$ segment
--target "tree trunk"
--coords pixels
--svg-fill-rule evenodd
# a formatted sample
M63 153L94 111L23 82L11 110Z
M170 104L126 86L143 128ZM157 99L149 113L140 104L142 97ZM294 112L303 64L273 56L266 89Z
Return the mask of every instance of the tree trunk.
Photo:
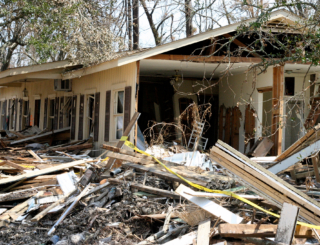
M133 49L135 50L139 48L139 0L133 0Z
M143 7L145 12L151 29L155 40L156 45L159 45L161 42L157 28L156 28L152 18L152 16L149 12L146 5L145 0L140 0L141 3Z
M188 37L192 35L192 1L190 0L185 0L185 12L186 28L186 36Z
M133 24L132 19L132 6L131 1L133 0L127 0L128 6L127 10L128 24L128 32L129 46L129 50L132 50L132 28Z

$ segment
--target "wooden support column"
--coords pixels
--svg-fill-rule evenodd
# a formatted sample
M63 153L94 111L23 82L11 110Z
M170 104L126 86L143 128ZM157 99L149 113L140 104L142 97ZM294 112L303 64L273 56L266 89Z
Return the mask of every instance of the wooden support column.
M317 182L320 183L320 178L318 164L319 160L319 156L317 152L316 156L312 157L312 162L314 170L315 176Z
M274 146L272 150L272 155L279 156L282 152L282 145L283 121L284 107L283 103L284 93L284 66L278 66L273 68L273 79L272 102L272 141L274 142Z
M139 88L140 85L139 84L140 68L140 61L138 61L136 62L137 70L136 86L135 103L135 112L138 112L138 108ZM135 141L134 141L137 146L138 134L138 122L136 122L135 129L134 138L135 136Z

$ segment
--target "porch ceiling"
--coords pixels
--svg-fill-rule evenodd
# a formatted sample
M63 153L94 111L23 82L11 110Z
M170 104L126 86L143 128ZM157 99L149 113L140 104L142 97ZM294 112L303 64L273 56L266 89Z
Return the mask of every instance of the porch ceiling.
M209 79L211 75L214 72L213 78L218 78L229 66L229 64L221 64L205 63L185 62L169 60L155 60L148 59L140 61L140 76L163 76L170 77L176 74L174 70L179 70L178 74L187 77L201 78L205 75ZM236 63L232 65L231 69L232 74L237 74L245 72L252 63Z
M304 74L308 72L309 73L319 73L320 71L320 66L312 66L310 69L310 65L300 64L286 64L284 68L285 72L289 70L290 71L292 71L292 74L297 74L302 73Z

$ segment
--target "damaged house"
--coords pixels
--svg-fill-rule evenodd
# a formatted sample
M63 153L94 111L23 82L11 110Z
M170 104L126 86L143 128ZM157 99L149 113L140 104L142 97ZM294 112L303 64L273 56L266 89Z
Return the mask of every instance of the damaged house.
M1 114L0 129L19 132L29 126L36 126L41 129L58 130L70 127L70 139L75 141L93 137L94 146L97 152L102 144L114 145L120 139L134 112L140 111L141 115L138 121L139 128L131 131L130 140L136 142L139 129L143 132L147 128L150 120L158 122L175 122L186 107L192 103L201 104L212 103L212 116L208 121L210 128L202 136L208 140L205 148L209 149L220 139L243 153L247 153L258 138L271 135L274 146L271 154L277 156L304 135L307 128L314 126L317 119L315 115L316 106L308 107L309 99L317 96L318 82L304 94L302 88L308 88L310 81L316 81L320 67L310 67L306 64L287 63L281 66L271 66L262 74L254 75L252 71L247 72L250 66L261 61L259 54L243 52L241 57L225 57L227 49L219 48L219 43L213 45L214 41L232 38L241 24L253 21L248 19L246 22L229 25L190 37L152 48L143 50L102 63L84 68L66 61L61 61L43 64L9 69L0 73L0 108ZM299 18L286 11L280 10L272 13L269 21L264 28L272 32L281 32L286 25L294 24ZM231 48L245 47L252 41L248 35L233 41ZM283 115L288 115L289 120L283 120ZM277 126L285 122L285 127ZM176 132L176 141L180 136ZM227 70L229 75L224 76Z
M277 57L294 57L293 53L282 51L272 42L265 44L263 52L258 48L254 51L251 46L259 41L257 35L242 30L243 25L251 26L253 19L240 22L156 47L119 54L118 58L86 67L66 61L61 61L8 69L0 73L0 230L1 244L54 244L58 245L85 244L181 244L185 245L234 244L320 244L320 231L319 117L319 66L276 58L270 55L266 67L264 54L281 52ZM272 13L260 28L278 38L302 36L299 31L293 32L290 26L296 26L301 19L287 11L279 10ZM144 140L149 144L146 150Z

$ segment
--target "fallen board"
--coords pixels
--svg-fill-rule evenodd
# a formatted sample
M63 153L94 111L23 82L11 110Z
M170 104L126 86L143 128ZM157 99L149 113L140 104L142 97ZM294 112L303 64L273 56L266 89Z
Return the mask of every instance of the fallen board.
M199 197L194 197L186 193L191 193L194 191L182 184L174 191L191 202L197 205L201 208L217 217L220 217L220 219L228 223L233 224L237 224L241 223L243 219L239 216L231 212L227 209L217 204L216 203L205 198Z
M303 136L293 144L286 150L275 159L275 161L279 162L285 159L298 151L302 149L306 146L306 142L310 143L314 141L320 134L318 131L320 128L320 123L313 128L311 129Z
M146 192L149 193L155 194L161 196L167 197L180 200L178 199L182 198L178 195L176 193L161 189L148 186L134 183L131 183L130 186ZM112 183L121 184L123 183L123 181L118 179L113 179L109 178L108 181L108 182Z
M280 208L284 202L294 204L300 208L300 218L302 218L308 222L319 225L320 223L320 208L319 203L314 200L292 186L267 170L258 164L254 162L236 150L220 141L216 144L220 148L214 147L211 150L210 157L222 166L226 167L231 172L235 174L246 183L250 183L250 188L254 190L258 194L264 197L274 203ZM218 148L224 149L222 151Z
M10 146L11 145L22 143L39 139L44 138L48 138L49 136L61 133L70 132L70 127L66 127L68 128L64 128L51 131L41 134L33 136L28 137L23 139L17 140L10 142Z
M266 224L220 224L218 228L220 236L225 237L241 238L242 237L275 237L278 225ZM313 238L314 234L314 233L311 228L304 227L299 225L298 224L294 235L297 238Z
M132 129L134 128L134 126L139 118L141 113L135 112L128 125L125 129L125 130L122 137L127 136L128 138L130 134ZM115 161L115 159L110 157L105 167L107 170L111 168ZM125 142L126 141L119 141L116 146L118 148L122 148Z
M9 183L13 182L18 181L25 178L30 178L38 176L43 175L61 170L79 165L84 164L87 162L83 160L78 160L80 161L75 161L70 163L62 164L61 165L36 171L29 172L25 174L4 179L0 179L0 185Z

